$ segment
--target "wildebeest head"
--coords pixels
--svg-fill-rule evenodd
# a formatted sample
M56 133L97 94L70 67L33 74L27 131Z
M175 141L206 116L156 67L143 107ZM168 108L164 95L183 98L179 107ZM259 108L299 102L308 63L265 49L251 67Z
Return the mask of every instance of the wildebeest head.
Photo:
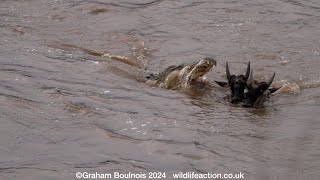
M247 92L245 93L245 97L243 105L243 107L257 107L262 106L268 96L269 92L268 88L269 88L275 76L275 72L272 76L267 82L257 82L253 80L253 72L251 71L250 77L247 82Z
M226 73L228 81L229 86L231 90L231 103L237 103L243 100L244 98L244 91L247 84L248 83L246 83L249 77L250 71L250 60L247 67L246 75L240 75L236 76L230 73L228 63L226 63Z
M231 74L229 69L228 62L226 64L226 73L228 81L226 84L226 82L216 81L219 85L225 87L223 86L229 85L231 92L231 103L237 103L241 102L244 98L244 91L246 87L247 83L246 83L249 77L250 73L250 61L249 61L245 75L242 74L237 76L233 74Z

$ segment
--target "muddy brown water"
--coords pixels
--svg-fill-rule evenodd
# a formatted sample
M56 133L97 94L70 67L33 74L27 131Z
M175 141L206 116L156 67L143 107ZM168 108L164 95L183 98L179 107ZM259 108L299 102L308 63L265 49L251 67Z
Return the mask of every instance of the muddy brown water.
M95 0L91 1L43 0L2 0L0 6L0 120L0 179L76 179L75 172L129 172L134 173L158 171L167 173L167 180L174 172L219 173L244 173L245 179L318 179L320 174L320 80L319 76L320 44L320 4L318 0L224 1L181 0L173 1L160 0L148 1L109 1ZM263 109L247 109L230 105L226 99L228 91L214 84L214 80L224 80L225 61L230 63L231 72L244 73L247 61L251 61L257 80L267 79L276 71L275 85L286 85L286 90L270 98ZM191 92L181 92L152 87L142 82L140 77L147 72L159 72L168 66L198 60L206 56L215 57L218 63L216 68L206 76L214 89ZM135 64L110 55L126 56ZM110 53L102 58L98 53Z

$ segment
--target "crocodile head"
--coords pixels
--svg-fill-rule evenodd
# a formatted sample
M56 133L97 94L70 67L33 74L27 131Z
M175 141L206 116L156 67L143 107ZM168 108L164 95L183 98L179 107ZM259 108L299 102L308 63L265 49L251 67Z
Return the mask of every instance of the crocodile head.
M163 87L169 89L184 89L186 88L193 82L201 80L201 78L216 66L216 62L213 58L209 58L207 57L197 62L190 64L185 64L177 66L170 66L167 68L161 73L147 76L147 80L148 79L152 81L157 83L159 87Z
M210 71L216 66L216 61L212 58L207 58L209 57L205 58L196 63L194 63L190 65L185 66L181 71L179 75L181 79L182 77L182 81L186 81L183 83L187 83L187 84L200 79L201 78ZM186 79L183 79L184 78Z

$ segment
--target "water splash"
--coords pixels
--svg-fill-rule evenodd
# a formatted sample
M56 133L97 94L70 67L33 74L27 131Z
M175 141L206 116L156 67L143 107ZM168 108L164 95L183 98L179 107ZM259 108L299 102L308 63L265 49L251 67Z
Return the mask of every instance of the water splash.
M283 80L275 82L272 84L276 87L282 87L273 94L276 94L284 93L291 94L299 94L301 90L298 84L294 82L290 82L286 80Z
M315 88L320 87L320 80L312 80L304 82L301 86L303 88Z

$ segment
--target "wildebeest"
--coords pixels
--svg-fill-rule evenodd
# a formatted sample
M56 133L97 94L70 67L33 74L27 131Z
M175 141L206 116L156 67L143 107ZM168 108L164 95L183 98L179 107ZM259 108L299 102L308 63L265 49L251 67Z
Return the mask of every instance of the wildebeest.
M250 73L250 62L249 60L247 67L246 74L244 75L242 74L237 76L233 74L231 74L229 69L228 62L226 62L226 73L228 81L229 82L218 81L214 81L217 83L221 86L224 87L229 86L229 87L231 91L231 103L235 104L243 101L245 97L244 91L247 85L247 81L249 77Z
M270 86L274 79L275 75L275 73L273 73L272 77L266 82L258 82L253 79L253 71L251 71L250 76L250 78L248 79L246 87L247 91L245 94L244 102L243 102L242 106L245 107L259 107L263 105L263 104L269 96L269 94L274 92L280 88L273 88L269 89Z

